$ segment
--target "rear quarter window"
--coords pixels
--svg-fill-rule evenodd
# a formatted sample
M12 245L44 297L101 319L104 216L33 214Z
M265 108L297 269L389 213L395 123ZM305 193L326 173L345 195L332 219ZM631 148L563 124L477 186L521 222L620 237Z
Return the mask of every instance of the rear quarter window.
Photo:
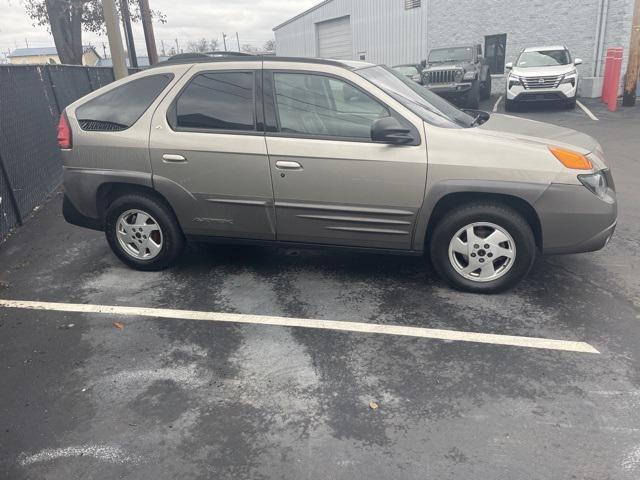
M178 97L168 114L168 120L174 130L199 131L256 131L255 110L254 73L250 71L217 71L196 74Z
M115 88L87 102L76 109L75 114L82 129L89 131L122 131L132 126L143 114L158 96L174 78L174 74L158 74L137 79Z

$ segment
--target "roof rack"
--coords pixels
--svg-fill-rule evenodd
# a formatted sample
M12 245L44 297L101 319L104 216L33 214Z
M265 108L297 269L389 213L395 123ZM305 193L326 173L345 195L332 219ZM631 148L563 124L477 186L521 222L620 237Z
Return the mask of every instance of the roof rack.
M234 52L237 55L219 56L215 57L201 53L195 54L191 53L179 54L172 57L153 66L158 67L170 65L187 64L215 63L228 62L257 61L270 61L329 65L352 69L354 68L338 60L332 60L315 58L299 57L258 56L244 54L238 55L239 52Z

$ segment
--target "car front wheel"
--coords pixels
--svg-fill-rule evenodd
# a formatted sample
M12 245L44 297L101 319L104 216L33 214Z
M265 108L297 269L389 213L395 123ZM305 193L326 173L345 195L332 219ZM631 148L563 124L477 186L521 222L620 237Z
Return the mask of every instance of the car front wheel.
M152 271L160 270L168 267L175 263L184 249L185 241L183 234L171 209L162 201L154 196L143 193L131 193L122 196L113 201L106 211L105 220L105 232L107 240L116 256L127 265L137 270Z
M453 287L463 291L479 293L497 293L512 288L527 275L535 260L536 248L533 232L526 220L517 211L498 203L480 203L461 207L454 210L438 222L431 237L430 250L432 263L439 275Z
M506 99L505 100L505 111L510 112L514 111L516 108L516 102L512 100Z
M572 110L576 108L577 100L576 96L566 101L566 105L567 109Z

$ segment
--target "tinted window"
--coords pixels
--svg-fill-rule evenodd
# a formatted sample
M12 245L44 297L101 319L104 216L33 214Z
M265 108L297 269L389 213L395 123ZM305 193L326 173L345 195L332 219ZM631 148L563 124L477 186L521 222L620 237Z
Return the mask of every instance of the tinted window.
M173 74L162 74L149 76L131 81L91 100L77 108L75 114L83 130L106 131L116 131L123 130L133 125L142 115L170 82L173 78Z
M254 77L252 72L220 72L198 74L191 81L178 99L175 107L176 123L178 127L202 129L231 130L255 130Z
M388 109L357 88L343 81L334 78L318 75L309 74L275 73L274 78L275 89L281 132L290 133L369 139L372 125L376 119L389 116Z

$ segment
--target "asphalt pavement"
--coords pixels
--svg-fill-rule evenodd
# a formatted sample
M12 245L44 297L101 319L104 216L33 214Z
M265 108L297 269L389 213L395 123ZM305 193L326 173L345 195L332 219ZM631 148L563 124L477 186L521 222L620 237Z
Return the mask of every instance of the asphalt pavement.
M111 253L102 234L67 225L61 217L61 196L58 192L0 247L0 299L161 309L165 311L122 310L106 313L0 307L0 478L5 479L428 479L524 479L637 480L640 473L640 107L610 113L598 101L582 102L598 120L582 111L543 106L515 114L571 127L594 136L601 142L612 165L620 207L618 228L610 244L599 253L539 258L530 276L514 291L493 297L452 292L421 259L356 253L252 247L193 246L178 267L159 273L142 273L125 268ZM592 346L598 354L476 341L473 333L581 342ZM452 340L388 333L386 326L466 332L471 340ZM379 327L361 331L309 328L304 319L356 322ZM297 327L264 321L243 323L221 314L252 314L257 319L303 319ZM215 321L187 319L194 311L220 314ZM482 106L492 111L497 97Z

